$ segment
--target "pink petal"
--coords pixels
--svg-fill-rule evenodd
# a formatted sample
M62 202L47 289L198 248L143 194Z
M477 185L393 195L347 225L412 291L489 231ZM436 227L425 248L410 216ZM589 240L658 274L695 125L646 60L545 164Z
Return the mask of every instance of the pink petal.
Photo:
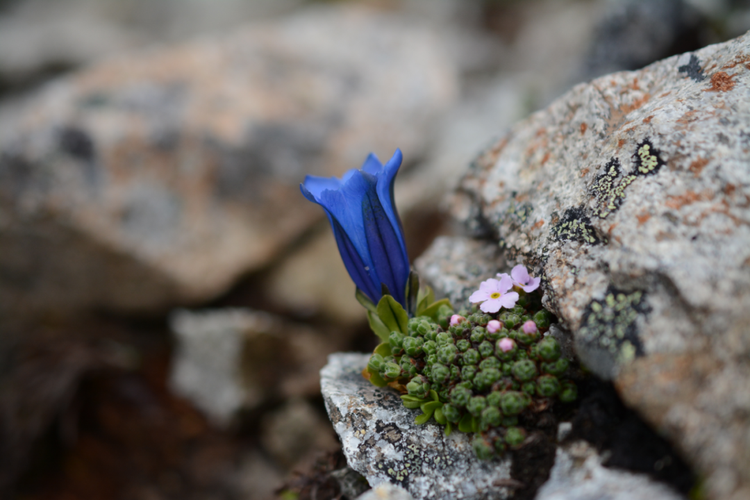
M502 324L500 321L496 320L490 320L487 325L487 329L490 333L494 333L498 331L502 328Z
M480 305L480 309L484 312L490 313L494 313L499 311L501 307L501 302L502 298L498 299L494 299L488 300L484 302Z
M498 291L503 294L507 292L513 287L513 283L511 278L506 274L501 277L501 278L498 284Z
M462 321L466 319L464 317L457 314L455 314L451 316L450 322L450 326L455 326L462 322Z
M499 284L497 280L493 279L489 279L484 281L480 284L479 290L487 292L490 294L496 292Z
M502 296L498 299L496 299L500 304L503 307L510 309L514 307L519 297L518 293L514 292L509 292Z
M536 290L539 286L541 280L540 276L535 278L530 278L528 285L523 286L524 291L529 292Z
M490 297L490 293L486 291L480 290L478 290L473 293L469 298L470 302L473 303L482 302L489 299Z
M519 284L527 284L530 278L527 270L525 266L521 265L517 265L511 270L511 275L514 281Z

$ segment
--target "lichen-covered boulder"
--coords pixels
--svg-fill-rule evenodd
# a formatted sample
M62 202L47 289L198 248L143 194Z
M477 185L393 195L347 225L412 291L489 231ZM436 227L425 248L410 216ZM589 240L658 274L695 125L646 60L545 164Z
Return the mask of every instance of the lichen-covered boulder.
M173 306L208 300L225 291L241 275L268 264L324 214L310 209L298 189L304 174L337 175L360 165L369 150L387 158L399 146L415 158L425 150L433 120L456 97L457 69L428 27L394 15L360 8L332 7L305 10L277 21L249 26L226 35L120 56L50 83L23 104L0 112L0 307L0 311L71 312L89 309L160 312Z
M550 106L521 122L473 163L453 203L453 213L491 248L503 248L505 260L523 262L544 276L545 302L574 334L576 349L583 363L604 378L613 379L623 398L677 445L703 476L711 498L750 498L750 339L750 114L750 33L732 41L661 61L638 71L617 73L577 86ZM448 253L444 249L426 254L417 268L435 283L442 266L434 264ZM491 267L492 259L477 263L477 256L493 254L474 249L470 254L476 268ZM439 291L458 297L465 292L438 287ZM456 286L467 286L470 280L458 281ZM461 251L451 258L462 259Z
M510 459L483 461L475 457L468 434L454 432L446 438L442 427L433 422L419 426L413 422L419 411L405 408L397 392L389 387L378 388L368 382L361 374L370 356L366 354L339 354L330 355L328 364L321 372L321 388L327 410L342 444L350 467L364 476L372 487L385 481L404 487L416 500L433 499L496 499L509 497L508 488L501 485L510 478Z

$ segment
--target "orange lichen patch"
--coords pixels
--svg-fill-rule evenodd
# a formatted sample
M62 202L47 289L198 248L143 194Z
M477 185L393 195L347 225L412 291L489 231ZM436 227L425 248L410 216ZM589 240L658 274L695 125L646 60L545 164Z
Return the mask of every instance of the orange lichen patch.
M730 91L734 88L735 84L733 80L735 75L729 75L725 72L720 71L715 73L711 77L711 87L707 89L704 89L704 91L721 92L725 92Z
M666 200L665 205L670 208L674 209L678 209L686 205L690 204L706 199L704 195L697 193L693 191L687 191L685 194L677 196L670 197Z
M622 138L618 140L617 148L618 150L622 148L626 141L626 140Z
M545 128L540 128L536 133L536 137L539 137L547 133Z
M607 236L611 238L613 230L615 229L618 224L619 223L614 223L608 228L607 232ZM617 241L620 241L618 238Z
M607 128L614 128L620 125L628 114L641 107L649 100L651 96L649 93L645 93L644 95L634 101L630 104L623 104L616 108L609 103L610 107L610 115L607 121Z
M588 127L586 123L584 121L580 126L580 130L581 134L584 134L586 131Z
M709 158L698 158L691 163L688 168L693 173L694 177L698 177L702 171L705 166L709 163Z
M697 120L698 118L693 116L697 113L697 110L692 110L687 112L678 119L677 118L677 123L684 124L688 124Z
M736 189L736 185L729 183L723 187L722 191L725 195L730 196L734 193Z
M546 152L544 156L541 161L541 165L543 165L549 160L550 156L550 152Z
M651 214L645 212L641 214L636 216L636 218L638 221L638 225L640 226L644 224L645 222L651 218Z
M488 169L495 165L501 153L507 144L509 139L505 137L492 146L492 147L477 159L477 164L484 169Z
M669 91L665 92L659 96L659 98L663 98L671 94L671 93L672 92Z
M654 115L649 115L648 117L644 118L642 122L645 123L650 123L651 121L654 117Z
M532 229L537 229L543 226L544 225L544 221L543 219L538 221L532 226Z
M628 87L633 90L640 90L640 88L638 84L638 78L636 77L630 84Z
M589 168L586 168L582 169L581 174L580 172L580 177L583 177L589 173Z
M738 65L744 65L750 61L750 55L739 55L734 57L732 61L726 65L721 68L724 69L730 69L735 67Z

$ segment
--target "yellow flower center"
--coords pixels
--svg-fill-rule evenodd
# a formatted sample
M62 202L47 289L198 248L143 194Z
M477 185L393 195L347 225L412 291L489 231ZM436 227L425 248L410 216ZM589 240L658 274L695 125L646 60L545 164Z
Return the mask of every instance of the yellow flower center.
M491 300L492 299L497 299L501 297L501 293L497 292L495 292L490 295Z

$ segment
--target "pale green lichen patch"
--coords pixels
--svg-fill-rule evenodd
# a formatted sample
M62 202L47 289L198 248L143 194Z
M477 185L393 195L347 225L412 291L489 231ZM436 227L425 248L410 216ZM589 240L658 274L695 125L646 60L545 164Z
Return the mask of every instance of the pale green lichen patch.
M621 171L621 166L619 160L613 157L606 165L603 172L596 178L591 188L592 193L595 195L597 200L594 212L599 218L604 218L618 209L624 199L625 190L637 177L633 174L628 175L620 179Z
M624 292L610 285L603 300L594 300L586 308L578 335L580 340L587 345L592 345L609 352L619 363L627 363L631 361L637 356L643 355L643 347L638 335L637 320L639 316L647 314L651 311L645 300L645 293L638 290L630 292Z
M585 213L582 207L575 207L566 210L560 221L553 227L552 232L553 237L560 241L577 241L588 244L594 245L602 242L592 226L590 218Z
M613 157L605 166L602 173L598 174L589 191L596 197L596 204L594 210L595 215L601 218L605 218L618 209L624 200L626 188L632 184L639 176L655 175L665 163L661 158L658 151L653 146L649 139L645 139L637 147L633 155L634 167L630 173L623 175L619 159Z
M639 175L655 175L665 163L661 158L658 150L656 150L648 139L646 139L639 144L637 149L633 156L636 165L636 169L632 174Z

